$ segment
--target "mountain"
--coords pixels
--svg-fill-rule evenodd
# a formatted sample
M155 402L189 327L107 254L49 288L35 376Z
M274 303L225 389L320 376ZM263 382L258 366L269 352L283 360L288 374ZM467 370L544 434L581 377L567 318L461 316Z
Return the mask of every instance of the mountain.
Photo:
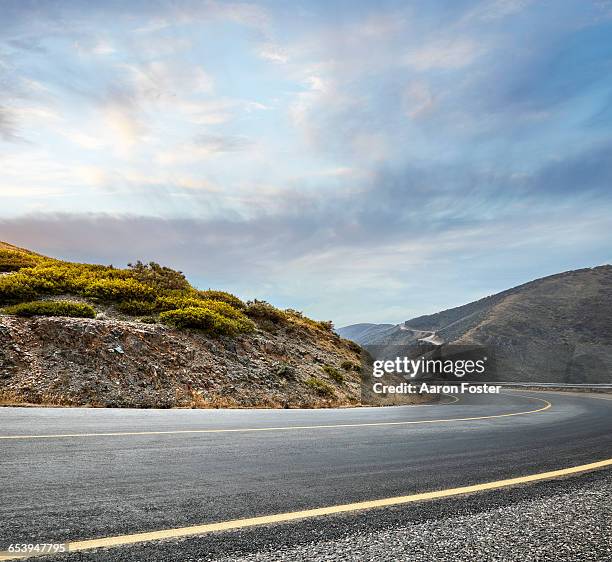
M342 337L355 342L359 344L366 343L375 339L382 335L387 331L394 328L394 324L380 324L362 323L340 328L337 331Z
M386 325L371 325L366 333L349 326L337 331L349 339L355 332L361 345L389 346L411 344L425 341L436 345L459 344L489 346L496 359L496 379L502 381L589 383L608 383L612 381L612 266L605 265L599 267L570 271L538 279L471 303L434 314L417 317L390 328Z
M245 302L224 291L194 289L182 273L155 263L135 263L123 269L110 266L66 262L0 242L0 405L26 403L75 406L172 407L324 407L360 404L359 368L361 350L357 345L336 335L330 322L316 322L293 310L280 310L262 301Z

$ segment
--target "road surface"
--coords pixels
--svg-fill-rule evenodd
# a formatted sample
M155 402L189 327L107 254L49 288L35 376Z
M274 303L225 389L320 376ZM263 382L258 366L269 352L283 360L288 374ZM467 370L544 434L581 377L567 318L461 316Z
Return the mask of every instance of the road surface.
M612 459L612 396L583 394L505 391L502 396L461 396L458 403L432 406L314 410L147 410L59 408L0 408L0 551L12 543L63 543L258 517L481 484ZM122 545L111 549L120 561Z

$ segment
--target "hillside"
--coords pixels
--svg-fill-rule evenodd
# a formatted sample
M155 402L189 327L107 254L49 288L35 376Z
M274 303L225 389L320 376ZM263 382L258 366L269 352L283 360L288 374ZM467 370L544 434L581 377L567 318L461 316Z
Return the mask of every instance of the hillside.
M417 317L397 326L378 330L370 327L371 338L359 340L362 345L401 345L425 340L436 343L477 344L489 346L497 358L497 380L551 382L611 382L612 375L612 265L566 272L539 279L465 305L430 315ZM341 335L351 334L351 327L338 329Z
M381 324L361 323L338 329L338 333L343 337L359 344L368 342L378 338L387 331L394 328L394 324Z
M245 302L227 292L192 288L182 273L154 263L135 263L124 269L109 266L64 262L0 242L0 404L21 404L157 407L323 407L359 404L360 396L359 374L360 348L353 343L337 336L330 322L316 322L293 310L280 310L262 301Z

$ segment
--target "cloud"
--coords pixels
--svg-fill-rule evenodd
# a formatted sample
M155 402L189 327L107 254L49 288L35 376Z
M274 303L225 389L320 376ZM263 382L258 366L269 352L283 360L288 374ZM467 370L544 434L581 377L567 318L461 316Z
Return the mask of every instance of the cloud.
M289 56L285 49L275 44L271 43L265 43L260 46L257 52L258 56L264 59L277 63L287 63L289 59Z
M84 216L72 218L63 214L60 222L68 224L125 224L124 229L132 221L135 237L148 238L143 225L178 225L189 236L219 247L206 249L220 259L227 255L264 263L297 259L333 252L340 253L358 248L378 251L385 247L393 248L404 243L441 237L458 247L479 245L489 247L488 237L501 224L515 226L506 233L514 245L529 240L524 231L520 237L516 236L516 227L538 222L549 223L551 206L561 193L565 204L556 208L571 217L576 206L592 209L579 220L584 222L588 215L601 217L612 199L608 187L612 179L612 167L609 163L610 145L594 147L561 163L550 161L532 173L517 176L499 171L496 176L482 170L438 165L434 167L408 166L401 170L381 168L373 177L362 181L361 190L307 191L298 187L269 190L259 189L244 199L245 213L225 214L222 209L205 219L167 219L139 216ZM162 177L133 172L122 177L136 185L172 184L172 174ZM216 207L236 203L234 196L219 190ZM200 194L191 192L192 204L197 207L201 197L210 198L211 185ZM56 219L48 217L34 217L49 229ZM182 180L182 187L194 188L195 176ZM32 240L42 231L35 227L31 232ZM581 188L576 190L576 178L581 178ZM19 224L20 219L12 219L5 224ZM248 252L255 252L255 258L245 258ZM81 245L80 239L74 238L72 244ZM562 224L561 229L567 229L572 225ZM151 240L152 248L159 240ZM103 236L112 236L107 230Z
M157 155L157 160L160 164L165 166L170 165L187 164L208 159L217 155L249 151L255 147L255 143L247 137L242 136L203 134L195 137L193 141L188 143L184 143L170 149L162 151Z
M541 191L556 197L589 195L595 193L606 194L612 185L612 141L597 144L570 156L558 157L547 162L536 172L527 178L526 183L531 193Z
M131 88L135 95L144 100L151 102L172 102L187 98L193 94L212 94L214 87L214 79L201 67L188 65L178 62L172 63L161 60L155 60L146 63L136 64L125 64L120 67L126 72L125 81Z
M147 132L147 128L141 114L141 108L138 104L138 101L131 92L119 89L112 89L107 94L102 103L105 124L113 132L117 147L122 153L127 154L142 138Z
M75 42L74 46L79 53L85 55L107 56L115 54L117 51L115 47L107 40L103 39L95 39L89 38L85 41L81 40Z
M246 137L242 136L216 135L204 134L196 137L195 142L197 145L211 152L219 153L234 152L241 152L249 149L254 145L253 141Z
M195 211L212 204L216 211L196 218L168 218L119 214L36 214L0 219L1 238L33 249L71 259L121 264L138 258L163 262L186 272L198 285L222 287L248 297L268 298L281 305L301 307L323 319L336 309L339 323L371 319L401 320L388 298L411 303L420 294L441 307L461 303L465 296L453 293L459 287L476 297L508 287L510 276L518 282L534 277L533 260L538 260L538 274L554 273L560 255L572 257L568 265L594 265L610 254L601 233L612 227L611 198L612 167L607 163L610 145L596 146L562 162L550 161L531 173L491 172L457 166L407 166L400 171L382 167L372 178L361 179L361 190L307 191L298 187L270 190L259 189L235 198L225 192L194 184L196 178L185 178L179 186L172 174L158 179L149 174L126 175L123 179L153 195L148 186L167 185L166 204L176 198L177 189L184 188ZM483 280L478 289L467 285L476 278ZM446 282L452 293L435 292ZM386 298L371 297L373 287ZM434 310L410 308L415 314ZM394 318L378 316L386 309ZM118 184L117 176L103 180ZM408 303L402 314L409 317ZM349 307L360 301L358 310Z
M435 98L427 82L421 80L415 81L408 84L404 92L402 100L405 112L411 119L415 119L426 114L431 111L435 104Z
M21 140L17 133L15 120L12 112L8 108L0 106L0 138L6 142L16 142Z
M98 150L107 146L106 142L98 136L90 135L81 132L77 130L62 130L62 135L69 139L72 143L88 150Z
M39 42L36 38L32 39L20 38L12 39L7 41L7 45L15 49L26 51L31 53L42 54L47 52L45 48L41 46Z
M406 53L403 58L403 63L420 71L425 71L435 69L459 69L471 65L482 52L482 47L472 39L464 38L453 38L439 40L411 50Z
M531 4L533 0L486 0L476 6L473 10L468 12L464 18L464 22L473 19L478 19L484 21L490 21L502 19L521 12L527 8Z

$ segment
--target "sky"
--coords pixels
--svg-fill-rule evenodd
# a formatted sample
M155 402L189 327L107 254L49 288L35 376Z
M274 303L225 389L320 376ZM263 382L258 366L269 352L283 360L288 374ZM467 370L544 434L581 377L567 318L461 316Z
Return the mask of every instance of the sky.
M396 322L469 302L541 276L612 262L612 2L601 0L266 1L241 3L200 0L62 1L0 0L0 239L63 259L120 265L137 260L153 260L182 270L197 287L229 290L246 299L258 298L342 325L360 322Z

